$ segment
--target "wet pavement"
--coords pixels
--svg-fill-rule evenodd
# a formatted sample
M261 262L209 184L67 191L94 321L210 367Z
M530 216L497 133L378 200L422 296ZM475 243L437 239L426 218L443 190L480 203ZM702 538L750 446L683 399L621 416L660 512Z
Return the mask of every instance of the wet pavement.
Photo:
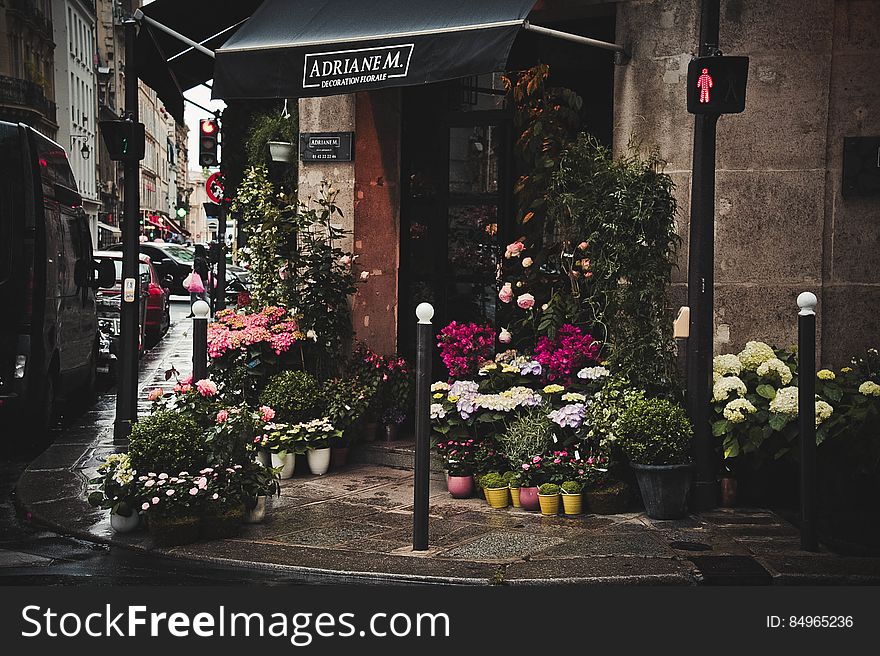
M282 496L272 500L265 524L245 526L236 538L165 549L154 548L145 531L122 535L111 532L106 512L90 508L84 498L85 483L105 456L115 450L112 440L113 397L105 394L91 412L71 424L20 478L16 493L25 519L14 517L8 501L0 507L3 535L0 554L0 582L240 582L305 582L523 584L569 583L674 585L880 583L880 558L841 557L825 551L813 555L800 550L797 529L772 512L760 509L715 510L678 521L653 521L641 513L547 517L514 509L493 510L479 499L457 500L449 496L442 473L432 475L428 552L412 552L412 472L386 465L404 465L412 450L409 442L367 443L348 466L320 477L310 475L303 459L293 478L283 482ZM141 407L147 410L146 390L164 381L164 372L172 366L182 372L190 371L188 322L178 322L161 346L146 356L141 367ZM25 465L14 462L1 473L4 486L17 477Z

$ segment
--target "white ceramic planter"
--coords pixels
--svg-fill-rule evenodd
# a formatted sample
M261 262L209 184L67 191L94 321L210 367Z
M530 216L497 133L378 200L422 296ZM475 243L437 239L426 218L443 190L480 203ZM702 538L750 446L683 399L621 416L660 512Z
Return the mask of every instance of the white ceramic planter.
M267 496L258 496L256 504L253 509L246 509L243 521L247 524L254 524L261 523L265 520L267 501Z
M329 470L331 452L330 448L322 448L320 449L312 449L307 452L307 459L309 468L312 474L317 475L323 475Z
M112 512L110 514L110 525L113 530L118 533L125 533L130 532L138 528L140 521L139 513L134 512L128 517Z
M270 451L266 449L258 449L255 457L255 461L260 464L268 468L272 466L272 460Z
M269 141L268 143L272 160L276 162L294 162L297 156L296 147L294 144L287 142L281 142Z
M271 466L274 468L281 467L280 479L288 479L293 476L295 467L295 454L291 452L286 454L283 458L273 452L271 455Z

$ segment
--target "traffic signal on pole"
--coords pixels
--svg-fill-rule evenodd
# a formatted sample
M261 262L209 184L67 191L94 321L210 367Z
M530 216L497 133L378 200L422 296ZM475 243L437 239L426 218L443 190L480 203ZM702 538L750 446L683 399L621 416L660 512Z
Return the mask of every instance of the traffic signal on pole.
M144 158L145 150L145 131L144 124L125 120L112 120L108 121L99 121L99 128L111 161L139 161Z
M687 81L687 111L693 114L721 114L740 113L744 111L749 59L745 57L712 56L695 58L689 63Z
M200 119L199 126L199 165L202 167L215 167L219 165L218 147L219 127L219 122L215 119Z

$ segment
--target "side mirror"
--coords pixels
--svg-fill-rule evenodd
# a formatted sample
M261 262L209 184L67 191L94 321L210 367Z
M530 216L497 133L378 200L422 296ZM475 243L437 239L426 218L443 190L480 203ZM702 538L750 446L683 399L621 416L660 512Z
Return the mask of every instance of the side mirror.
M97 282L96 286L99 288L111 288L115 286L116 280L116 273L115 266L112 260L108 259L103 259L96 265L97 273Z

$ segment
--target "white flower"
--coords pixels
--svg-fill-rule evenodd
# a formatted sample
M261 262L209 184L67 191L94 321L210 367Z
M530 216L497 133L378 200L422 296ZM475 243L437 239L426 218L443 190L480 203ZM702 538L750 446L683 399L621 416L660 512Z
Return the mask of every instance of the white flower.
M764 342L756 341L748 341L746 347L737 355L743 368L748 371L754 371L763 363L775 357L775 353L771 347Z
M747 387L739 377L732 376L723 377L714 384L713 389L713 401L718 402L727 400L732 392L736 392L737 396L741 397L745 395L747 391Z
M313 341L317 341L318 337L316 331L312 329L311 329L306 332L306 337L313 340Z
M798 415L798 387L785 387L778 390L775 397L769 404L769 410L774 413L785 414L793 417Z
M783 385L788 385L791 381L793 376L790 368L782 361L774 357L764 362L758 366L756 372L759 377L772 379Z
M585 395L578 393L574 392L570 392L562 395L560 399L564 401L575 402L584 402L586 399Z
M872 381L868 380L860 385L858 391L862 394L866 396L871 396L880 397L880 385Z
M606 368L602 366L597 366L595 367L590 367L580 370L577 375L578 378L590 380L598 380L610 375L610 371Z
M440 419L445 418L446 414L444 407L441 404L435 403L430 405L430 419Z
M722 376L730 374L730 375L739 376L742 369L742 365L738 356L733 354L727 354L713 357L713 372Z
M443 391L447 391L451 388L448 383L442 381L438 381L433 383L430 388L431 392Z
M725 407L723 411L723 416L730 422L736 424L744 422L747 414L753 414L758 411L751 402L743 398L738 398L729 402Z
M825 401L817 400L815 406L815 419L817 427L826 420L833 414L833 407Z

